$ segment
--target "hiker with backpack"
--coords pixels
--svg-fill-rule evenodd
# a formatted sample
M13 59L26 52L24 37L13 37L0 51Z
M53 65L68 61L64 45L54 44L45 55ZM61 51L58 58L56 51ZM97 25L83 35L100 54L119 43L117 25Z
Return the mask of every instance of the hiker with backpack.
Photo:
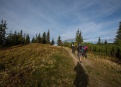
M78 43L78 47L77 48L79 60L81 63L82 59L82 47L80 43Z
M86 59L87 57L88 46L85 45L83 48L83 54Z

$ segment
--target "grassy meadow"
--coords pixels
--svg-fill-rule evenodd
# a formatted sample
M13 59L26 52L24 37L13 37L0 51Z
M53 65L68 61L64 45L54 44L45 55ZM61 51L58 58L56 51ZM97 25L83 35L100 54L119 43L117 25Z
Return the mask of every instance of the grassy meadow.
M73 70L74 68L73 60L70 57L67 51L60 47L50 46L52 45L36 44L28 44L30 45L20 46L16 46L8 48L2 49L0 51L0 87L72 87L75 76L75 74Z

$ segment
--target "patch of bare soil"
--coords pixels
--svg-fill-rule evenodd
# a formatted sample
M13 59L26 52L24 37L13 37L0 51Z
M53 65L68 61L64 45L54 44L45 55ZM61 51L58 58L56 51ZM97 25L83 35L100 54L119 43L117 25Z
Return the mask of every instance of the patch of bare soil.
M90 77L86 74L85 70L82 65L84 63L82 62L80 63L78 59L77 53L73 54L69 48L63 48L67 50L73 60L75 65L74 70L76 74L74 81L73 80L74 87L87 87L89 84L89 78L87 77Z
M76 55L78 55L77 51L74 53L72 53L71 49L70 49L66 47L63 49L66 49L72 58L74 62L75 66L77 63L78 62L79 62L78 56ZM81 64L83 67L86 66L92 66L93 68L93 65L90 60L86 59L87 58L82 58L82 60Z

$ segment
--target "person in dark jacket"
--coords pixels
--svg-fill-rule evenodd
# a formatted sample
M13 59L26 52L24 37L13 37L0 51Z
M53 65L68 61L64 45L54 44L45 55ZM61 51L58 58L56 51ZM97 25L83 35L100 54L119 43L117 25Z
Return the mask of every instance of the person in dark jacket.
M78 53L79 61L82 61L82 47L80 43L78 43L78 49L77 47Z

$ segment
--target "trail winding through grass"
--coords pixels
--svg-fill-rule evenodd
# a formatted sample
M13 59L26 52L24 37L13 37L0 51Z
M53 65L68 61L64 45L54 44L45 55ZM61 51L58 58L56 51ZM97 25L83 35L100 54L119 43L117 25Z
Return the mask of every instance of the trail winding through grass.
M106 57L102 56L96 55L92 53L88 53L88 58L86 59L87 58L82 58L82 62L80 64L81 66L80 67L84 69L82 70L86 72L85 73L84 75L88 75L86 77L82 77L82 79L89 79L84 81L89 81L85 83L89 83L84 86L82 87L121 87L121 65L116 64L118 63L113 62L108 58L105 56ZM76 54L73 54L70 48L63 48L66 49L72 58L74 62L75 66L76 65L78 61L77 52L74 53Z

